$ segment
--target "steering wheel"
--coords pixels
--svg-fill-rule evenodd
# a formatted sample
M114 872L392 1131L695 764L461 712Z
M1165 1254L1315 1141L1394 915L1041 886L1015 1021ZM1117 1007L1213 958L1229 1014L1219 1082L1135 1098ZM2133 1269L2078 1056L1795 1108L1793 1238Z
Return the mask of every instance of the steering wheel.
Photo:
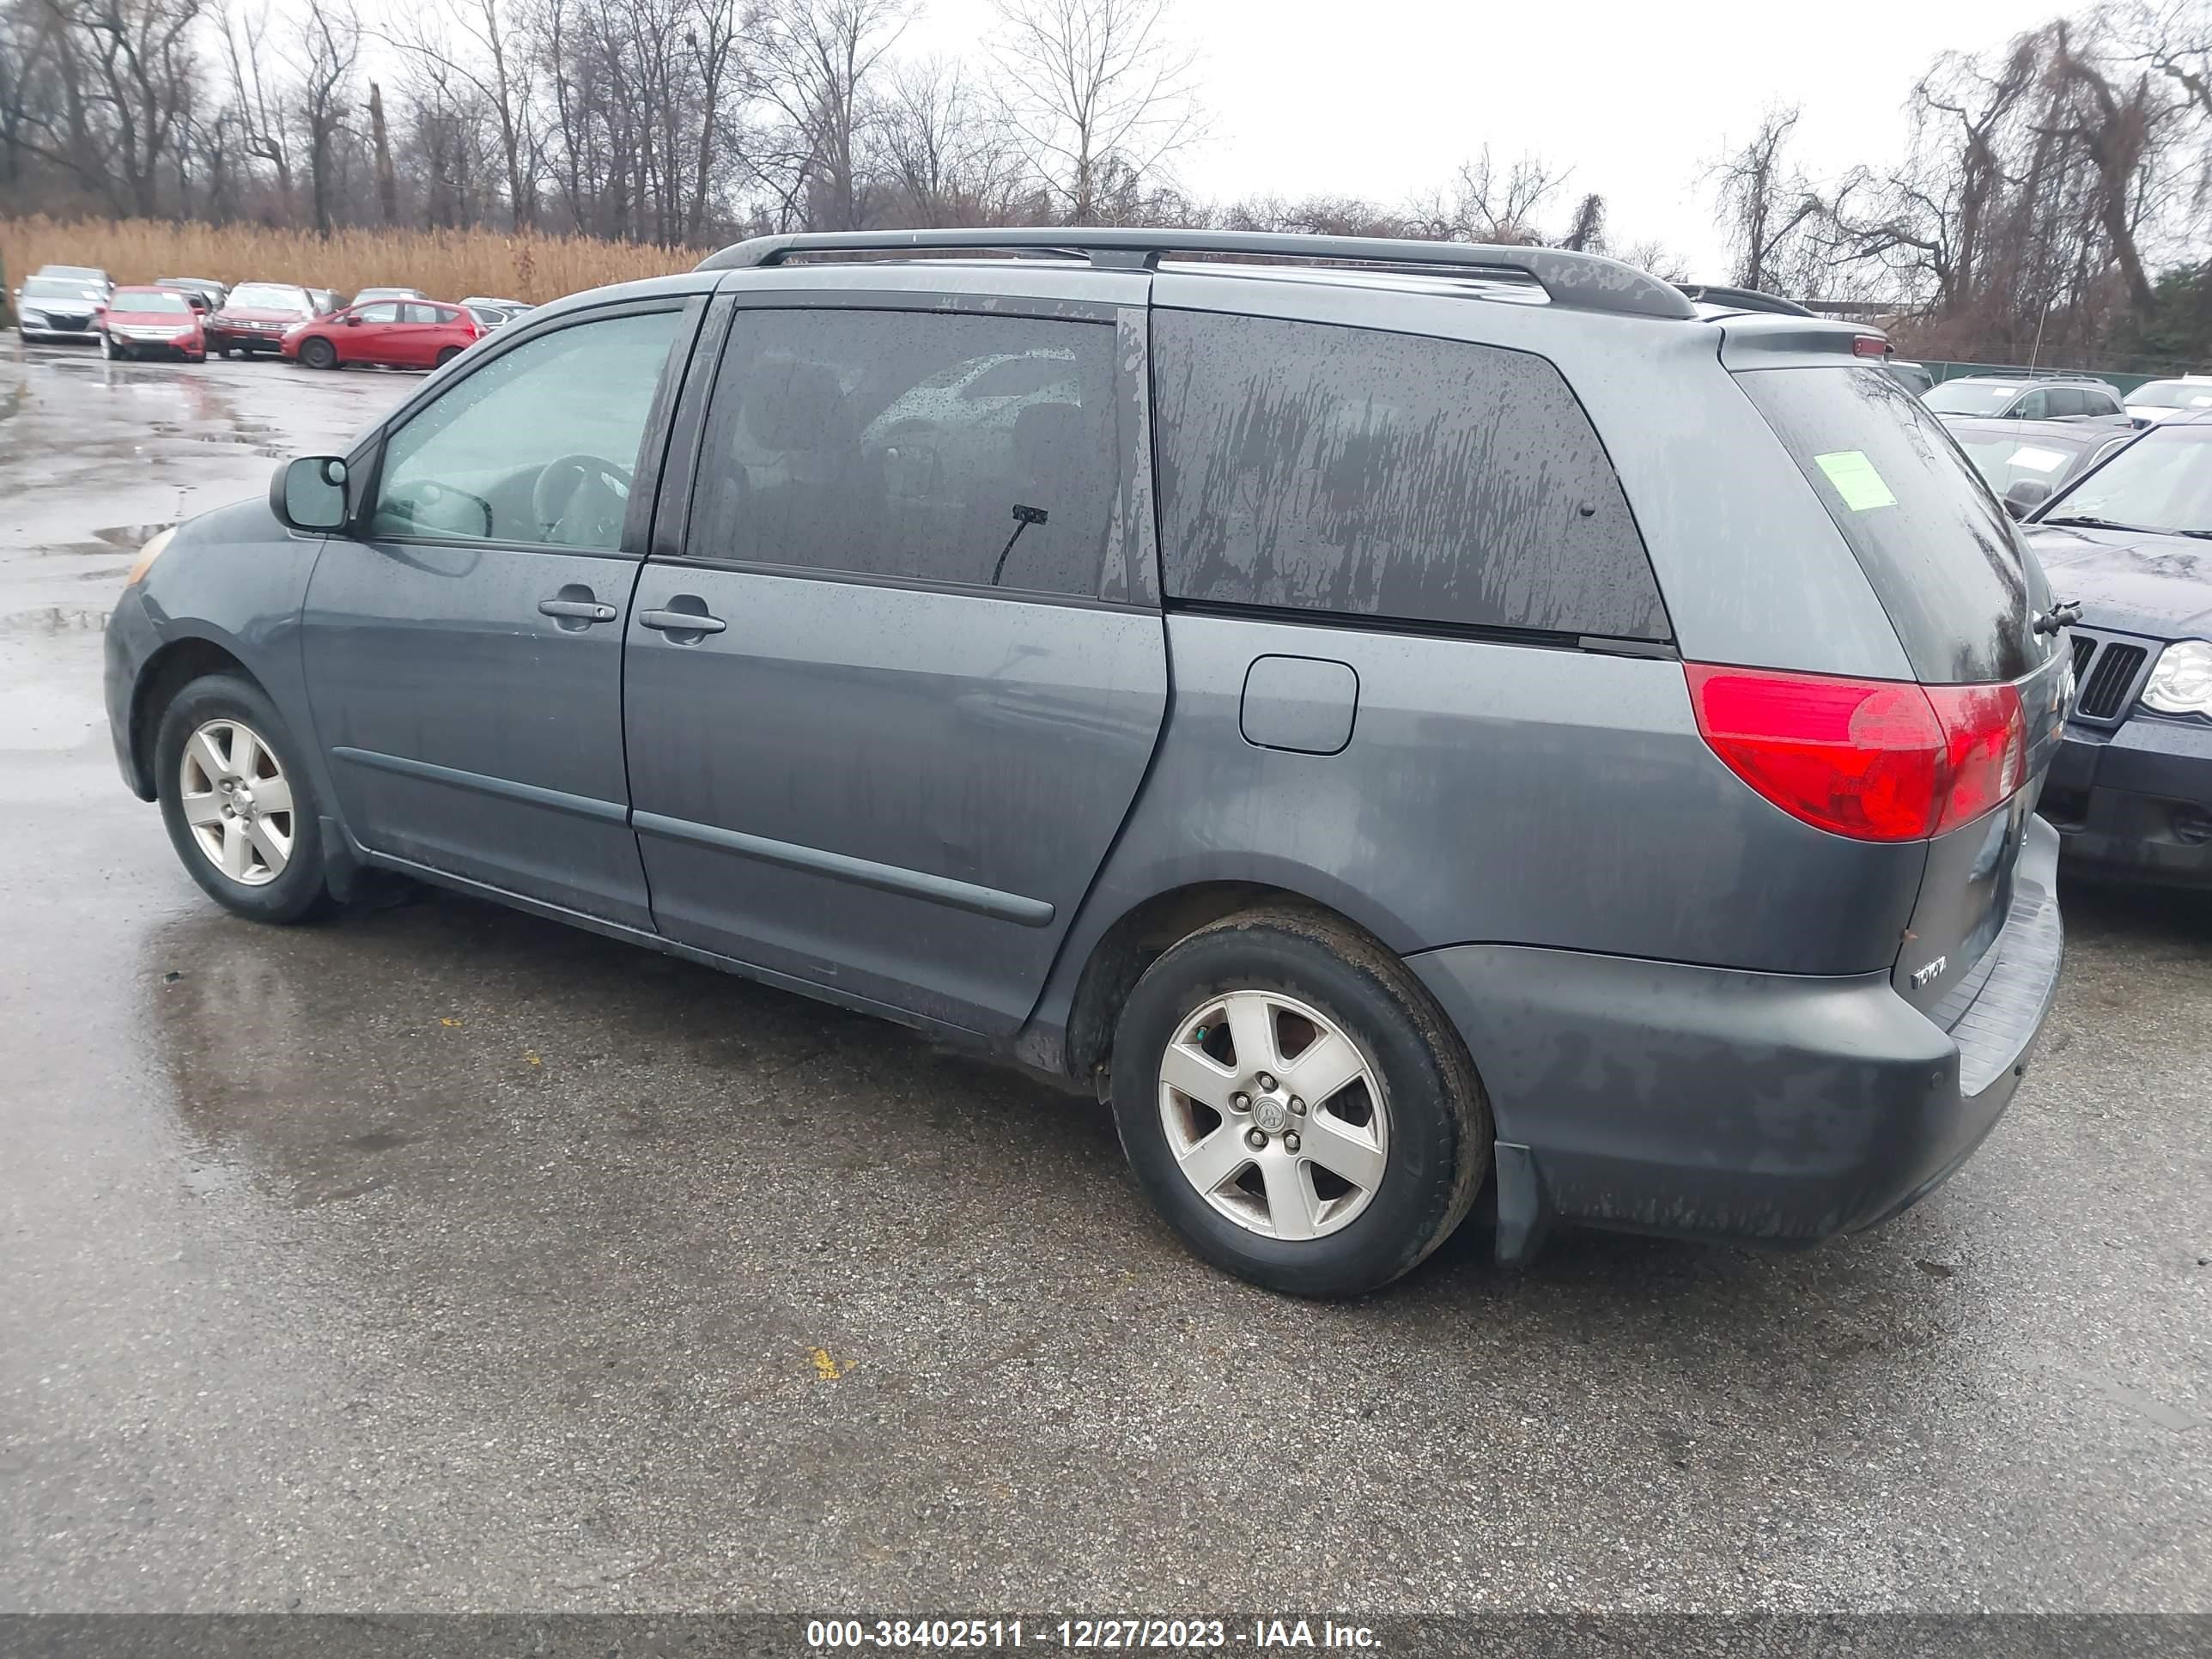
M580 453L564 456L544 465L532 488L532 520L549 541L571 545L616 547L633 481L631 471L600 458Z

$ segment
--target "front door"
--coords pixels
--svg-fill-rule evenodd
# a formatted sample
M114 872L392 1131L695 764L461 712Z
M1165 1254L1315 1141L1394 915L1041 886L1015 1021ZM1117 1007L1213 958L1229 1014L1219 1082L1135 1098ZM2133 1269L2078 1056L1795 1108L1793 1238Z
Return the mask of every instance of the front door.
M1142 451L1139 353L1117 371L1114 321L957 312L957 298L930 296L945 310L741 308L735 313L706 416L682 557L647 562L630 620L625 702L635 823L662 933L866 1002L998 1034L1019 1026L1142 779L1166 705L1165 638L1150 584L1129 581L1136 518L1122 490Z
M331 538L319 557L304 605L302 651L314 717L347 824L368 848L594 916L649 927L643 874L629 824L621 720L621 642L650 507L632 477L657 472L658 436L648 429L662 378L681 366L690 333L678 301L665 307L591 315L488 357L386 434L374 501L358 536Z
M380 301L356 307L331 332L342 364L384 364L391 362L392 337L399 332L399 307L397 301Z

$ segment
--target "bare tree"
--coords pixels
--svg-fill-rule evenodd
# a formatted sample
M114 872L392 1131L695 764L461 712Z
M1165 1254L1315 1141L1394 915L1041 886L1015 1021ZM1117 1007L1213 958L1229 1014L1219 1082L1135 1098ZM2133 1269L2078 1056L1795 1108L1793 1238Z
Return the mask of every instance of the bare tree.
M819 229L860 228L865 216L864 143L872 93L890 52L913 15L908 0L763 0L757 16L757 88L775 114L782 136L763 152L763 173L787 216L796 214Z
M741 49L744 41L743 16L736 0L690 0L683 33L689 71L697 95L696 133L692 172L692 196L684 229L687 240L696 242L702 234L712 201L717 163L726 139L735 133L732 109L746 68Z
M2153 307L2153 295L2136 236L2147 165L2160 147L2160 131L2168 115L2153 94L2149 74L2139 73L2131 81L2108 79L2090 57L2077 48L2069 24L2062 21L2052 27L2051 73L2055 119L2047 136L2071 140L2095 170L2094 210L2097 222L2137 316L2147 315Z
M1416 207L1414 219L1421 233L1435 239L1509 246L1541 244L1545 240L1537 225L1547 204L1565 185L1568 174L1555 171L1534 155L1524 155L1508 166L1498 165L1486 144L1475 158L1462 164L1444 190L1432 193Z
M1204 116L1195 91L1195 51L1174 41L1166 25L1170 0L996 0L1000 30L993 47L1004 109L1060 216L1076 225L1097 222L1111 174L1123 196L1144 189L1177 152L1202 135Z
M1733 256L1732 280L1739 286L1757 290L1803 289L1822 258L1818 238L1826 219L1826 207L1805 175L1788 161L1785 153L1801 116L1800 107L1792 106L1767 112L1753 138L1712 166L1708 175L1717 185L1717 222Z
M1601 195L1591 191L1581 198L1569 228L1560 242L1560 246L1570 251L1601 253L1606 252L1605 216L1606 204Z
M495 121L510 222L520 229L534 224L538 212L541 145L533 70L535 46L515 5L498 0L441 0L434 9L410 15L382 38L415 58L443 70L442 85L462 83L473 91Z
M1006 223L1030 209L1024 167L1012 131L975 91L960 64L936 58L898 65L879 114L878 139L886 184L898 198L892 212L897 222L921 226Z
M298 52L294 61L300 82L296 113L306 153L313 225L318 234L327 236L333 226L332 204L338 192L339 141L350 112L351 83L361 42L360 25L349 0L307 0L307 15L302 22Z
M114 211L151 216L160 212L163 167L173 161L185 129L197 62L193 40L203 0L41 0L40 29L57 95L33 106L18 97L12 144L17 152L33 154L104 199Z
M266 47L270 19L264 4L256 11L226 12L222 21L223 45L231 90L231 104L237 116L240 148L246 157L267 162L272 170L281 216L289 221L293 210L294 188L289 114L280 90L270 85L264 66L274 56Z
M371 127L375 185L381 223L388 227L398 222L398 186L380 84L370 82L368 108Z

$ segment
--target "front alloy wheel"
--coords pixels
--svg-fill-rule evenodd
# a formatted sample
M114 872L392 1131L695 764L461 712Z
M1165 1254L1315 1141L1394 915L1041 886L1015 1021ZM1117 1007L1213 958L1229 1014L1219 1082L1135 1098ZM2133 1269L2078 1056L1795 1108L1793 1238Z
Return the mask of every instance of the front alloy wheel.
M209 861L228 878L250 887L266 885L282 876L289 861L295 836L292 789L271 747L247 726L235 720L215 719L198 726L185 743L179 765L179 800L193 842Z
M198 884L221 905L248 919L281 924L303 921L328 907L329 895L322 824L313 778L281 713L259 686L237 672L205 675L181 688L158 716L151 757L164 823L178 856Z
M1185 1015L1163 1056L1158 1104L1162 1126L1180 1172L1210 1207L1240 1226L1267 1237L1294 1241L1326 1237L1351 1224L1369 1206L1382 1182L1390 1153L1388 1109L1372 1066L1353 1042L1328 1018L1304 1002L1270 990L1243 990L1210 999Z

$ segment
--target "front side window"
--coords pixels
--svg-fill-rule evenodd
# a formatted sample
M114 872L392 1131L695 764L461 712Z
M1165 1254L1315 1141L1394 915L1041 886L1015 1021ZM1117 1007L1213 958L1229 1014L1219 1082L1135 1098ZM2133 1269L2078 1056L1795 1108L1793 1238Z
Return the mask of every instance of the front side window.
M2025 396L2007 412L2009 417L2023 419L2042 419L2057 412L2051 409L2048 393L2039 389Z
M362 323L384 325L396 323L398 319L399 307L391 302L380 302L356 307L353 313Z
M741 311L734 320L708 415L691 522L690 550L695 556L1016 591L1092 597L1098 595L1118 470L1113 392L1113 329L1107 324L943 313L823 309Z
M1656 581L1618 478L1587 416L1554 365L1534 355L1468 343L1256 317L1161 310L1152 320L1163 552L1168 594L1185 600L1361 615L1421 623L1656 640L1669 635Z
M378 537L472 539L616 550L653 398L681 315L670 310L578 323L535 338L488 362L447 390L387 438L370 532Z

